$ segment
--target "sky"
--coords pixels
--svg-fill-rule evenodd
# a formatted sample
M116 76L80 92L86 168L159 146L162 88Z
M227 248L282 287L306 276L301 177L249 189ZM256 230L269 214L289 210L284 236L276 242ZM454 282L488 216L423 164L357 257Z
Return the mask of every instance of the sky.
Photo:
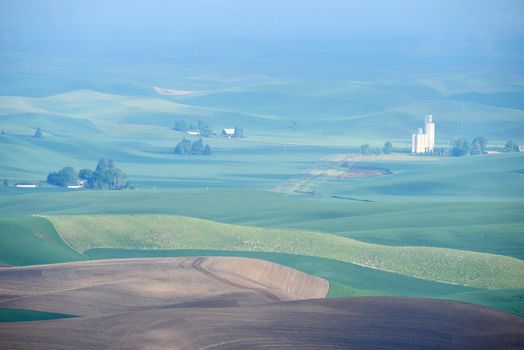
M497 55L521 55L524 50L524 0L441 0L437 1L411 0L376 0L362 1L340 0L166 0L15 0L0 0L0 49L42 49L46 47L57 49L78 46L94 47L113 46L122 43L132 43L136 46L181 43L190 46L196 42L216 42L212 49L218 49L216 43L258 43L295 42L297 46L317 46L321 50L335 50L351 46L381 51L385 49L426 51L434 54L444 50L475 51Z

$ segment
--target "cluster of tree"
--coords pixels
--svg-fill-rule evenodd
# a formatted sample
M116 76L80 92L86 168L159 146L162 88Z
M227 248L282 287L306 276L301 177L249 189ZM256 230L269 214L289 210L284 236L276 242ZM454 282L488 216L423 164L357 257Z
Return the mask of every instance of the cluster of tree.
M243 138L244 136L244 131L242 127L240 127L236 126L234 129L234 133L233 138Z
M61 186L75 185L79 183L79 180L84 180L85 187L95 189L104 189L119 190L129 188L129 182L126 181L127 175L120 169L115 167L114 162L110 159L100 159L95 170L89 169L83 169L78 172L77 173L73 167L66 167L57 172L50 173L47 178L47 182L54 185Z
M175 154L182 154L205 155L211 155L212 151L211 147L203 142L202 138L199 138L196 142L192 142L184 137L176 146L174 150Z
M177 120L173 129L179 131L181 131L198 130L201 136L206 137L210 137L213 133L212 129L209 126L205 121L199 120L196 125L192 122L187 121L189 120Z
M475 155L485 153L487 145L487 138L480 136L474 139L471 143L466 139L462 137L452 140L451 147L448 153L450 156L457 157L464 156L468 154Z
M451 144L451 147L448 152L448 155L456 157L464 156L468 154L475 155L482 154L486 152L487 146L487 140L484 136L479 136L474 138L472 142L470 142L465 138L461 137L453 140Z
M394 149L392 144L390 141L386 141L383 148L383 153L385 154L389 154L393 153Z
M471 143L470 152L471 155L476 155L485 153L487 149L487 141L486 137L480 136L476 137L475 137Z
M78 174L73 167L65 167L60 170L61 171L49 173L47 177L47 182L54 185L65 187L69 185L75 185L79 177Z
M41 127L37 127L34 134L33 133L33 138L42 138L43 136L43 134L40 128Z
M394 148L392 143L390 141L386 141L382 149L378 147L373 147L369 145L371 144L364 144L360 146L360 153L363 154L367 155L374 154L379 154L382 152L385 154L390 154L394 152Z
M510 140L506 142L504 149L505 152L520 152L520 148L517 142L513 141L514 140Z

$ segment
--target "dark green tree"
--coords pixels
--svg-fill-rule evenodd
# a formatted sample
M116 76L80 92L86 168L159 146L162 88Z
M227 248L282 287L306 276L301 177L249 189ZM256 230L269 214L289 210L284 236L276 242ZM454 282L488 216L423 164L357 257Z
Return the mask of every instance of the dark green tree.
M240 138L244 137L244 131L242 127L238 127L238 126L234 128L234 133L233 138Z
M192 145L191 153L194 154L202 154L204 149L204 144L202 138L198 139L200 140L195 141Z
M482 154L482 152L479 144L473 143L472 143L470 147L470 154L473 155L477 155Z
M73 167L64 167L60 172L63 177L66 184L69 185L75 184L78 178L77 173Z
M186 120L177 120L173 129L179 131L187 131L190 127L190 123Z
M192 149L192 143L191 141L186 139L187 138L183 138L183 140L181 142L184 149L184 152L190 154Z
M467 139L461 137L456 139L452 141L451 146L451 148L448 155L456 157L464 156L470 152L470 144Z
M201 136L206 137L208 137L212 135L212 131L208 124L204 121L200 120L198 122L198 128Z
M360 146L360 153L363 154L371 154L371 148L369 144L364 144Z
M79 171L79 178L85 180L86 180L90 179L93 175L94 171L90 169L83 169Z
M177 154L185 154L185 152L184 148L182 144L182 142L179 142L176 146L174 150L174 153Z
M177 143L177 144L175 148L175 154L185 154L186 152L184 150L184 146L182 146L182 142L181 142Z
M43 136L42 132L40 128L41 127L37 127L34 134L33 135L34 138L42 138Z
M65 167L59 171L48 174L47 178L47 182L51 184L64 187L66 186L75 184L78 178L75 169L72 167Z
M175 150L175 154L191 154L192 152L192 143L191 141L186 139L187 138L183 138L176 146L174 152Z
M484 136L479 136L474 138L471 145L471 149L470 154L475 155L480 154L486 152L487 144L487 140Z
M88 180L88 187L96 189L110 189L117 190L127 188L128 184L126 181L127 175L120 169L116 168L112 159L101 159L98 164L94 172L93 172Z
M520 150L519 146L516 141L510 140L506 142L504 149L505 152L519 152Z
M212 150L210 146L208 145L207 144L204 148L203 153L201 154L206 155L212 155Z
M393 153L393 146L391 142L390 141L386 141L388 142L385 142L383 149L383 151L385 154L389 154Z

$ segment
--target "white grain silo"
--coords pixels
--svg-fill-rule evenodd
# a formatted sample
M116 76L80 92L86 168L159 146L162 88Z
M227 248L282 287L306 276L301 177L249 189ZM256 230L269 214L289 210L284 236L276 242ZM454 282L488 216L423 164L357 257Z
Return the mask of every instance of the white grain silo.
M419 128L417 133L416 136L416 153L425 153L427 149L427 145L428 141L427 135L424 134L422 128Z
M434 147L435 143L435 125L432 120L432 115L426 115L425 118L425 133L427 137L426 151L429 152L433 152Z
M416 154L427 153L432 153L434 148L435 140L435 125L432 119L432 115L425 115L425 132L423 132L422 128L419 128L415 134L412 134L412 153L418 153Z

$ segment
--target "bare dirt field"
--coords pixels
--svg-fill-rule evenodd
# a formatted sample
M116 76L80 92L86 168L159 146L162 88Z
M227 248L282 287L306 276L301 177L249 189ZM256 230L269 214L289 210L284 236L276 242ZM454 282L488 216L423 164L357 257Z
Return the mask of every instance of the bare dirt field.
M31 309L41 311L66 313L75 315L88 316L142 310L149 308L178 307L231 306L252 305L270 302L311 298L323 298L330 287L327 281L284 266L262 260L231 257L191 258L140 259L126 259L5 268L0 270L0 307Z
M5 323L0 323L0 348L5 349L332 349L517 349L524 347L524 318L469 304L428 299L377 297L322 299L329 289L326 281L277 264L254 259L221 257L190 258L128 259L8 268L0 269L0 307L13 307L75 314L82 317L55 320Z
M369 298L319 299L265 304L256 306L207 308L198 307L153 309L112 315L27 323L6 323L0 327L0 344L3 349L245 349L521 349L524 345L524 321L519 317L471 305L444 301L395 298Z
M362 157L360 156L352 156L337 155L325 157L314 163L308 169L301 173L296 175L273 188L272 191L274 192L290 194L314 194L316 187L323 182L337 180L349 180L355 178L372 177L388 175L392 173L389 169L374 167L362 167L357 164Z

